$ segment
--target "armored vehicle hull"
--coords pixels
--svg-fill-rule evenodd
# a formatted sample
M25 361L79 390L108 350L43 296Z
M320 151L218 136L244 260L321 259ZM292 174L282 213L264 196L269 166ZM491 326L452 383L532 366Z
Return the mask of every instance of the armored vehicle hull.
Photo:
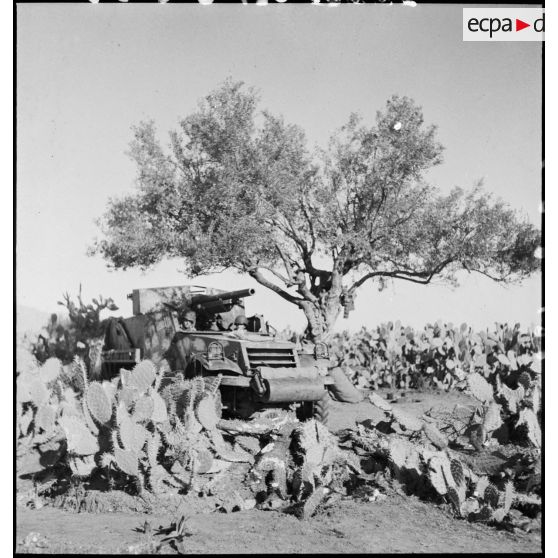
M192 294L188 287L174 288L137 290L132 295L135 316L127 319L113 319L108 325L103 354L103 375L108 378L117 373L120 368L129 368L143 358L149 358L155 362L166 360L172 375L181 372L187 379L197 376L221 376L220 391L224 413L247 418L255 412L265 408L278 407L295 409L302 419L314 416L323 422L327 421L328 386L334 382L328 374L327 346L317 346L314 355L303 355L303 365L295 343L277 340L268 330L248 331L216 330L215 324L212 331L184 328L179 318L187 312L195 312L198 326L218 313L223 327L234 319L244 315L244 308L240 299L253 294L253 290L225 292L216 290ZM171 290L182 289L181 302L172 297Z

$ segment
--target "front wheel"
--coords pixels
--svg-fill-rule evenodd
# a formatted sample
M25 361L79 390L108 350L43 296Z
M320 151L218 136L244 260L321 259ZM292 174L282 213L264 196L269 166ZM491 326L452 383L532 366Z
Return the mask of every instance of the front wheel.
M330 397L327 390L320 400L312 402L302 402L297 412L298 418L303 421L311 419L314 419L327 427L329 422L329 413Z

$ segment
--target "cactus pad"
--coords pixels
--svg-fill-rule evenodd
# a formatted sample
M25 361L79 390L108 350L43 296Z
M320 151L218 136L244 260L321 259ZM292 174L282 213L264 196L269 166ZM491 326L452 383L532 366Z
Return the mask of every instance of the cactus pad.
M122 388L118 393L118 398L119 402L123 402L129 410L131 408L140 396L140 392L136 388L131 386L127 386Z
M200 423L205 429L210 430L215 429L220 418L217 414L216 407L216 401L214 396L207 394L199 402L196 409L196 417Z
M205 392L211 396L215 396L219 388L221 381L223 375L220 374L216 376L211 376L205 377Z
M211 468L213 464L213 456L210 451L206 450L202 450L195 453L194 458L193 467L193 471L196 473L203 474L208 472Z
M51 432L55 426L56 410L55 406L49 405L42 405L37 411L34 418L35 424L35 431L41 430L41 429L45 432Z
M153 422L162 423L168 420L168 415L166 405L164 400L159 393L155 392L150 393L153 400L154 406L152 416L151 418Z
M18 345L16 349L16 364L17 372L21 374L34 373L38 370L39 364L37 360L32 353L22 347Z
M149 465L152 469L158 466L157 459L161 445L161 436L158 431L154 433L154 434L148 437L146 452Z
M494 509L496 509L500 498L499 493L495 486L490 483L486 488L484 492L483 499L485 503Z
M449 500L452 504L457 514L460 516L462 515L462 507L464 500L459 492L451 486L447 488L447 496Z
M320 486L309 496L303 505L301 511L301 519L306 520L310 519L316 511L318 507L323 501L327 495L328 489L324 487Z
M542 444L542 435L540 426L538 422L537 417L533 410L529 408L524 408L520 412L518 421L515 428L523 427L526 432L526 435L530 443L536 448L540 448Z
M450 469L451 473L456 485L460 486L464 485L465 481L464 471L461 462L453 458L450 462Z
M467 379L468 386L471 393L475 398L482 402L490 402L493 398L493 389L491 385L479 374L475 372L469 375Z
M448 445L448 441L446 437L437 427L430 423L425 422L423 425L423 431L426 436L433 445L440 450L445 449Z
M39 373L40 379L46 384L51 382L55 380L59 377L62 369L62 365L59 359L55 358L48 358L40 368Z
M475 487L475 492L478 496L483 497L484 497L484 493L486 489L489 485L489 480L487 476L481 476L478 480Z
M127 474L131 476L137 477L139 475L138 464L138 455L136 452L128 450L123 450L118 447L114 448L114 453L115 463L120 470Z
M391 412L393 408L391 404L380 396L374 392L369 393L369 399L372 404L377 407L386 412Z
M78 457L74 456L69 458L69 464L73 474L78 477L86 477L90 476L92 472L95 467L95 461L92 455Z
M448 458L444 455L440 454L431 458L428 462L428 477L435 490L441 495L445 495L447 492L447 487L446 476L443 471L444 463Z
M251 436L238 436L234 439L239 446L253 455L255 455L259 453L261 449L260 442L255 438Z
M135 421L142 421L151 419L153 414L154 408L154 402L153 398L149 395L142 395L136 402L134 406L134 410L133 417Z
M501 407L495 401L491 401L485 412L483 420L483 425L486 432L490 433L498 429L502 425L501 412Z
M34 378L29 384L29 388L30 400L37 408L44 404L49 400L50 393L44 384L39 378Z
M506 484L503 492L501 495L500 499L502 506L502 508L507 516L511 508L515 495L513 483L510 479Z
M136 388L139 393L143 393L154 383L156 376L156 372L155 365L149 360L143 360L135 366L131 373L129 380L129 385Z
M111 406L114 405L116 398L116 394L118 389L116 384L112 382L110 382L106 380L102 382L102 387L105 392L105 393L111 404Z
M86 400L89 411L95 420L102 424L105 424L109 422L112 416L112 407L111 402L102 386L99 382L93 382L88 385L86 393Z
M59 423L62 427L66 435L68 450L73 453L79 456L85 456L94 454L99 451L99 448L97 440L90 431L82 420L77 417L71 416L64 416L59 419Z
M203 428L202 424L198 420L193 410L186 410L184 414L184 424L187 430L191 434L198 434Z
M411 444L405 440L398 438L394 437L389 440L389 459L395 466L398 470L406 466L405 465L411 449L412 449L412 444Z
M410 414L405 412L398 408L393 407L392 412L392 416L405 430L414 432L419 431L422 429L424 423L421 419L417 418Z
M139 452L145 443L148 433L144 427L136 423L127 415L123 415L119 427L119 434L120 440L125 449L135 452Z
M519 384L517 388L514 390L510 388L505 384L500 385L500 394L505 400L509 409L510 413L515 414L519 411L519 404L525 396L525 390L523 385Z

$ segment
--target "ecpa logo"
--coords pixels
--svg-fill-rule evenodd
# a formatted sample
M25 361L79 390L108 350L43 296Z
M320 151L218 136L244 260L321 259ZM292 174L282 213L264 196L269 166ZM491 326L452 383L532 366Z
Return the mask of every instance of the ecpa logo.
M463 41L539 41L544 40L544 10L540 8L463 8Z

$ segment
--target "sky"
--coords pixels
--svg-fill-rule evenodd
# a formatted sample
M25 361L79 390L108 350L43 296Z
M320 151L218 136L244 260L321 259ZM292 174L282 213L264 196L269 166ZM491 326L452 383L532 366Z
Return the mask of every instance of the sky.
M17 304L53 312L64 291L75 295L81 282L85 299L100 295L113 297L120 308L119 315L131 315L131 303L125 297L134 288L191 283L229 289L255 287L258 293L246 302L248 313L261 312L277 327L303 328L305 321L301 312L245 276L229 273L191 279L180 272L180 261L166 261L149 271L109 271L101 257L88 257L85 252L99 232L94 222L105 210L108 199L133 191L135 170L126 153L132 135L130 127L142 120L154 119L164 145L179 119L194 110L198 100L230 75L260 90L261 106L304 128L310 145L324 145L332 132L347 121L350 112L360 112L369 124L391 94L408 95L423 107L426 122L438 125L438 138L445 147L444 162L429 173L428 180L445 192L456 185L468 188L482 177L486 188L539 225L541 189L541 94L542 65L540 43L463 43L461 6L342 5L338 7L306 5L180 5L150 4L17 5ZM337 329L354 329L394 319L418 327L438 319L486 328L496 321L538 323L542 280L537 274L518 286L503 287L477 275L462 275L459 289L437 284L426 287L398 281L380 293L372 283L361 288L349 319L338 320Z

